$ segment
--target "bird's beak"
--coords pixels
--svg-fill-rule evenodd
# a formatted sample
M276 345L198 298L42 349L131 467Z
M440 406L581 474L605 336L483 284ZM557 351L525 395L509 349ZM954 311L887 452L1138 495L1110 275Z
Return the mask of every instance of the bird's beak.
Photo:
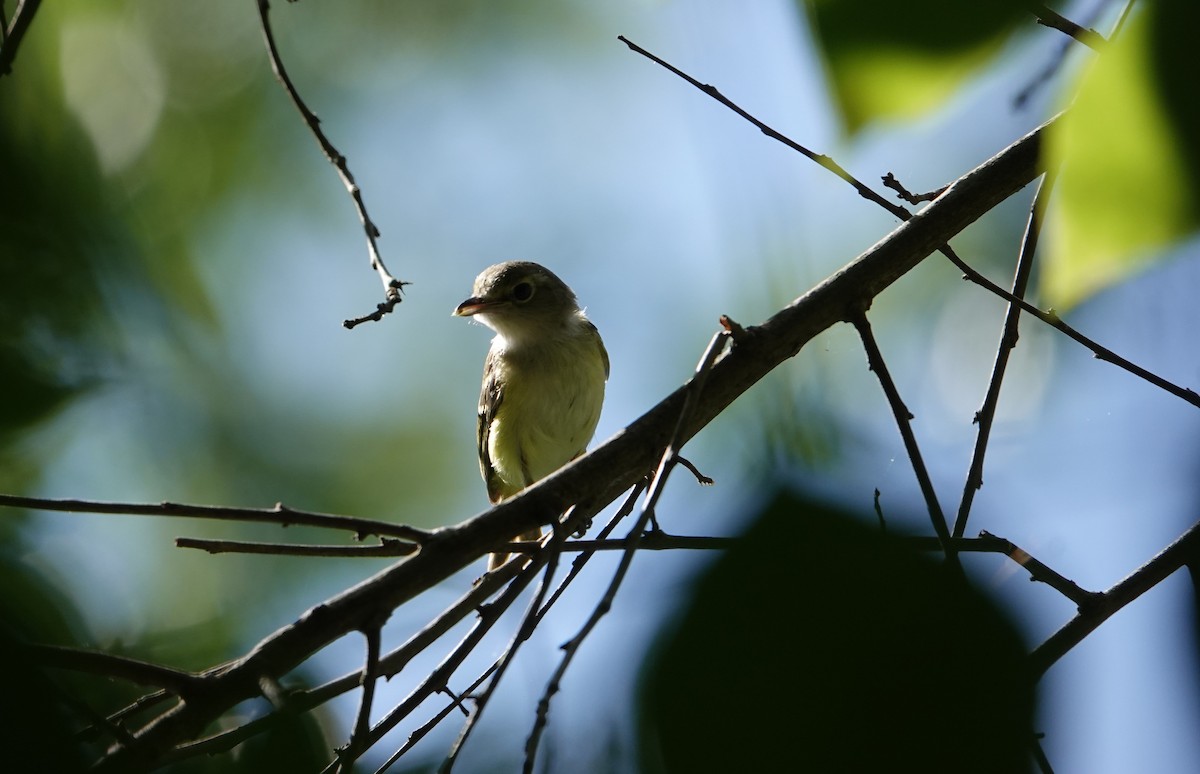
M497 303L481 297L471 297L459 304L452 313L453 316L472 316L485 311Z

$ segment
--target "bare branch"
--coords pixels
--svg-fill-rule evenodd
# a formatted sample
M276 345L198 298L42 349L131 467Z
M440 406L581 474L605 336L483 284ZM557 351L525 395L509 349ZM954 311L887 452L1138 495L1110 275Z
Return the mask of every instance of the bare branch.
M914 205L928 202L934 200L944 192L945 187L940 188L924 193L915 193L908 190L897 178L892 172L888 172L880 179L884 186L893 190L904 200L909 203Z
M380 658L378 672L383 678L389 678L401 672L410 661L439 639L464 618L474 612L489 598L511 581L521 568L519 563L510 563L481 577L467 592L432 621L401 645ZM229 750L249 738L266 730L279 720L279 713L261 717L243 725L201 740L182 745L164 757L163 762L175 762L199 755L212 755ZM365 674L365 670L358 670L311 689L293 691L289 696L289 712L306 712L361 685Z
M1021 309L1017 304L1010 302L1005 318L989 384L981 407L975 417L978 430L973 454L953 529L953 536L960 537L964 534L975 494L982 486L984 461L1010 353L1016 346L1019 336L1019 320ZM1024 298L1032 268L1042 222L1056 178L1055 170L1046 174L1035 193L1018 257L1011 293L1016 298Z
M929 513L934 531L941 542L947 562L960 573L962 569L957 554L949 540L950 535L944 514L939 503L911 426L912 415L903 402L887 368L864 311L860 311L850 319L859 334L866 352L870 370L876 374L891 408Z
M270 6L269 0L257 0L262 31L273 72L320 146L326 158L334 167L353 202L366 236L370 265L377 274L385 289L385 301L379 304L374 312L359 318L344 321L343 326L350 329L363 322L381 320L384 315L391 312L402 300L402 288L409 283L398 279L388 271L378 250L377 239L380 235L379 229L368 215L360 189L349 169L346 158L333 145L320 127L320 119L301 98L283 64L273 33L269 18Z
M367 738L368 746L375 743L406 717L431 695L445 689L450 678L483 637L515 601L551 558L550 552L542 552L533 556L523 568L520 562L510 562L493 572L501 573L508 567L515 565L520 569L517 576L494 602L480 609L478 618L474 626L452 651L439 664L424 681L378 723L371 730Z
M433 533L406 525L367 519L295 510L279 503L269 509L172 503L124 503L70 499L52 499L0 494L0 508L16 508L75 513L92 513L197 518L226 521L277 524L284 527L293 525L308 526L349 531L361 538L369 535L386 536L419 544L430 538Z
M137 684L158 687L178 696L182 696L199 687L204 682L201 675L154 664L129 657L82 649L40 645L30 645L27 651L36 664L47 667L94 674L127 681Z
M905 220L912 215L903 208L889 201L853 176L827 155L817 153L784 135L760 120L723 95L716 87L702 83L686 73L622 36L617 39L624 43L633 51L656 63L689 83L731 110L756 127L765 135L800 153L837 176L852 186L864 198L888 210L898 217Z
M973 282L996 295L1018 305L1025 311L1060 331L1094 353L1096 357L1133 373L1154 385L1200 408L1200 396L1190 389L1182 388L1123 358L1080 333L1060 319L1053 311L1044 312L1021 299L1017 299L968 266L947 244L943 243L933 248L943 254ZM905 208L887 200L851 175L825 155L815 153L770 127L725 97L714 87L703 84L677 68L622 37L618 38L633 50L677 75L744 118L765 134L779 141L829 170L855 188L859 195L883 208L905 222L915 216Z
M40 5L40 0L21 0L15 10L10 23L0 18L0 77L11 73L13 63L18 49Z
M552 532L540 541L542 551L547 557L541 580L516 632L512 637L506 649L495 665L495 671L483 692L475 696L475 709L469 715L439 770L439 774L451 774L460 753L494 694L496 689L520 648L531 636L539 619L538 614L549 590L560 554L558 549L567 534L556 521Z
M562 647L563 655L558 666L546 686L539 702L535 722L526 742L524 768L525 774L532 774L541 737L548 719L550 701L560 688L561 681L583 642L611 607L641 541L669 474L678 458L678 452L684 441L684 429L697 402L702 394L712 368L733 336L727 330L714 334L689 383L675 427L646 493L640 517L625 539L626 548L606 592L580 630Z
M180 537L174 542L177 547L203 550L211 554L237 553L242 554L297 556L304 557L352 557L359 558L398 557L410 555L419 549L417 544L390 539L384 539L381 544L356 546L350 545L310 545L269 543Z
M361 676L362 693L359 710L350 739L344 748L340 750L336 761L339 770L347 773L352 772L356 761L366 749L366 739L370 730L370 715L375 693L376 683L380 675L380 643L382 622L374 626L367 627L363 632L367 648L365 661Z
M1096 595L1094 600L1071 620L1035 649L1029 657L1031 669L1038 678L1064 655L1111 616L1165 579L1194 558L1200 546L1200 522L1197 522L1175 541L1138 569L1106 591Z
M1055 571L1009 540L996 537L983 530L980 534L980 539L995 539L1003 542L1001 551L1030 574L1030 580L1047 584L1075 603L1078 609L1085 610L1097 603L1101 594L1084 589Z
M286 675L317 650L432 587L519 533L552 522L574 502L573 518L588 519L644 476L673 437L683 444L719 415L729 404L822 331L837 323L908 272L939 246L1037 176L1037 150L1044 126L1026 136L953 184L946 193L847 266L760 325L747 327L739 342L713 365L701 394L676 433L689 388L684 385L607 442L514 497L461 524L437 530L421 538L420 552L322 603L270 635L223 671L207 677L203 700L170 708L135 731L133 743L116 745L96 767L97 771L125 770L157 760L179 744L195 737L204 727L241 701L259 694L260 677Z
M1091 29L1086 29L1056 12L1043 4L1035 4L1030 9L1035 16L1038 24L1060 31L1086 46L1096 51L1102 51L1107 42L1103 36Z

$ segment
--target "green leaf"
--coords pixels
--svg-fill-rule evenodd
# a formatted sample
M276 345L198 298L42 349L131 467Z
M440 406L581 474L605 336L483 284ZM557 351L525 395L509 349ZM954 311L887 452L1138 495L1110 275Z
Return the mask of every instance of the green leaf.
M939 104L997 52L1002 42L1019 22L1033 23L1023 4L1009 0L979 0L975 2L947 2L940 0L806 0L805 4L831 77L834 93L848 129L853 132L872 119L906 117L919 114Z
M989 599L935 560L873 526L874 515L862 520L782 491L765 508L737 545L718 558L690 590L681 615L665 631L643 671L639 709L644 772L712 772L1017 772L1026 770L1035 699L1022 642L1010 618Z
M1047 149L1053 162L1062 164L1042 278L1042 292L1047 301L1062 310L1149 265L1161 255L1161 249L1194 232L1200 223L1200 198L1195 184L1200 170L1200 132L1192 63L1188 63L1188 19L1198 14L1191 0L1170 0L1152 5L1105 48L1084 74L1074 103L1050 134Z

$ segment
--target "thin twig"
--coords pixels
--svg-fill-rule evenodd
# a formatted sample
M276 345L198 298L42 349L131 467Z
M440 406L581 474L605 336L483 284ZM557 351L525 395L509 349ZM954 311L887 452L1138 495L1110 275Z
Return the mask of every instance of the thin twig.
M889 201L857 179L827 155L815 152L779 132L745 110L722 94L716 87L701 82L623 36L618 36L618 40L624 43L633 51L652 61L676 75L728 108L753 125L767 136L798 152L834 174L852 186L864 198L886 209L902 219L907 219L912 215L903 208Z
M693 474L699 484L703 486L711 486L715 484L714 479L702 473L691 461L679 455L676 460L677 464L681 465Z
M1064 655L1111 616L1165 579L1186 564L1200 542L1200 522L1197 522L1175 541L1138 569L1106 591L1096 595L1090 604L1031 653L1029 659L1032 673L1039 678Z
M83 649L41 645L29 645L26 650L34 662L45 667L101 675L108 678L123 680L137 684L156 687L178 696L183 696L196 689L202 684L201 675L155 664L124 656Z
M495 601L479 609L479 617L471 629L429 675L383 718L373 726L366 738L367 748L375 744L430 696L444 688L453 674L485 635L519 596L550 559L549 553L535 554L524 567L518 567L518 574ZM520 564L511 562L494 571L501 574L510 564Z
M22 0L15 9L11 22L6 25L0 25L5 34L0 42L0 77L11 73L12 67L18 48L31 24L32 20L40 5L40 0Z
M985 531L980 531L980 539L1001 541L1000 551L1029 573L1031 581L1042 582L1053 588L1075 603L1079 610L1086 610L1097 603L1102 595L1098 592L1089 591L1052 569L1012 542L1003 538L998 538Z
M1016 346L1019 336L1020 306L1010 303L1005 317L989 384L981 407L974 417L978 430L972 457L952 532L954 538L964 535L975 493L982 487L984 462L1010 354ZM1046 174L1035 192L1019 254L1011 291L1014 298L1024 298L1032 268L1042 224L1056 178L1055 169Z
M850 321L858 332L865 350L870 370L876 374L891 408L929 513L935 533L942 544L946 559L950 566L961 572L958 556L949 539L950 535L945 517L939 503L911 426L912 415L903 402L887 368L864 311L859 310L851 314Z
M346 158L334 147L320 127L320 119L307 105L300 96L290 78L282 61L273 33L269 18L270 5L269 0L258 0L259 13L266 46L273 72L320 146L326 158L335 168L342 182L352 199L366 236L370 265L376 272L385 289L385 301L379 304L374 312L359 318L344 321L343 326L350 329L363 322L380 320L402 301L402 289L409 283L398 279L388 271L379 252L376 239L380 236L380 231L368 215L361 191L349 169Z
M582 644L604 615L609 611L642 539L670 472L678 456L683 437L683 430L698 397L703 390L712 367L733 336L727 329L714 335L689 383L672 436L665 449L644 498L641 515L626 537L626 549L603 596L579 631L562 648L563 654L557 667L547 684L539 701L534 723L525 745L524 774L532 774L540 741L548 720L550 702L560 688L562 679Z
M1128 371L1195 406L1200 407L1200 396L1190 389L1180 387L1123 358L1080 333L1060 319L1053 311L1045 312L1010 294L984 277L959 258L946 243L934 249L943 254L973 282L1000 297L1017 304L1025 311L1055 328L1094 353L1097 358ZM768 135L829 170L848 183L863 197L904 221L910 220L913 216L907 209L886 199L855 178L825 155L815 153L767 125L724 96L714 87L702 83L670 64L621 36L620 40L632 50L642 55L680 77L730 109Z
M456 709L466 711L462 704L462 697L452 696L452 700L424 724L413 731L401 746L376 770L375 774L383 774L396 762L431 731L435 728L452 712ZM464 695L471 695L486 680L496 671L497 664L493 663L464 691Z
M676 550L729 550L739 538L729 537L673 535L660 530L647 532L641 539L639 550L663 551ZM598 539L571 540L564 543L559 552L582 552L587 553L623 550L627 547L624 539ZM537 549L531 548L527 542L519 551L530 552Z
M397 674L418 655L435 642L514 578L521 568L519 563L509 563L483 576L461 597L405 642L379 659L378 675L389 679ZM179 747L163 758L164 762L176 762L200 755L210 756L227 751L248 739L267 730L280 720L279 712L254 719L243 725ZM361 685L365 675L365 670L356 670L317 687L293 691L289 696L289 711L293 713L306 712Z
M1118 355L1065 323L1052 309L1046 312L1001 288L966 263L951 251L942 251L963 274L964 278L986 289L996 295L1018 306L1024 311L1063 333L1092 352L1097 359L1114 365L1195 406L1200 407L1200 396L1190 388L1183 388Z
M370 715L374 699L376 684L379 677L381 628L382 623L364 628L363 633L366 645L366 656L361 678L362 694L359 709L350 738L344 748L339 751L337 762L339 770L348 774L353 770L354 764L366 749L365 742L370 730Z
M595 541L574 541L564 544L564 551L568 546L581 545L584 549L573 561L570 569L539 613L539 619L545 616L590 560L597 550L602 550L597 546L587 546L587 543L602 544L606 547L611 544L618 544L620 550L625 550L624 540L614 541L606 539L615 529L633 510L640 494L644 491L645 483L640 482L631 489L625 501L599 533Z
M1103 36L1091 29L1087 29L1064 17L1043 4L1036 4L1029 9L1035 16L1038 24L1060 31L1095 51L1102 51L1107 43Z
M271 543L180 537L175 540L176 547L202 550L210 554L223 554L227 553L308 557L341 557L368 558L408 556L416 552L419 546L414 543L385 538L380 545L312 545Z
M202 550L214 555L226 553L307 557L363 558L386 558L407 556L419 549L416 545L401 541L385 540L381 545L314 545L269 543L180 537L175 542L177 547ZM733 539L722 537L673 535L660 531L647 534L642 546L642 550L720 550L728 548ZM586 552L624 550L623 540L568 540L562 545L561 552ZM541 549L538 544L527 541L514 541L501 547L505 553L533 553Z
M386 536L420 544L429 539L431 532L406 525L374 520L296 510L279 503L268 509L172 503L127 503L70 499L52 499L0 494L0 507L62 512L197 518L226 521L268 523L284 526L307 526L350 531L361 538L369 535Z
M521 647L533 633L539 619L538 614L549 590L560 555L558 550L566 535L561 526L556 523L550 535L542 541L542 548L548 555L542 578L516 632L512 637L506 650L497 661L495 672L481 694L476 695L474 711L470 713L439 769L439 774L450 774L466 742L489 703L504 675Z
M882 184L886 187L896 191L897 195L909 203L914 205L932 201L945 192L945 186L928 192L920 193L915 193L908 190L898 179L892 172L887 172L881 179Z
M1040 774L1054 774L1053 769L1045 753L1040 740L1041 735L1039 733L1032 741L1032 750L1034 760L1038 767Z

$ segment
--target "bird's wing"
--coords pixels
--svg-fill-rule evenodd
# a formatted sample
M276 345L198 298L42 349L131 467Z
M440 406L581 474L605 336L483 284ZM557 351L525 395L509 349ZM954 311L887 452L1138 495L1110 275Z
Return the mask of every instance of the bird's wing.
M604 366L604 371L606 380L610 375L610 363L609 356L597 329L595 325L590 320L586 320L586 325L595 335L595 340L600 351Z
M497 411L503 399L502 385L499 379L495 353L489 352L485 362L484 375L478 410L477 439L480 468L488 492L489 500L494 503L499 501L503 495L502 491L503 483L491 459L489 451L489 436L491 427Z

